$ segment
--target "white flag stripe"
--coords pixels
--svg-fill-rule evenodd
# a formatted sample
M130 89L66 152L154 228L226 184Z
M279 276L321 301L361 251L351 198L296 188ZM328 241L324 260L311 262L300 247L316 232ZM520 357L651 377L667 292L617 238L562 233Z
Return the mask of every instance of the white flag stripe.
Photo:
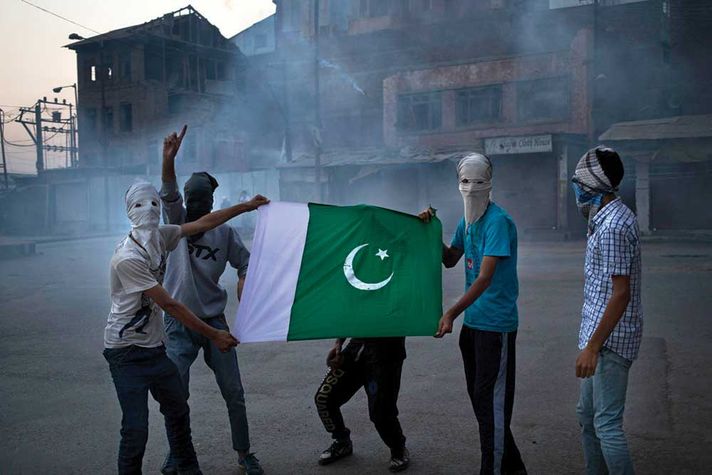
M249 265L242 297L232 329L235 337L243 343L262 341L287 341L292 304L294 300L306 238L309 216L308 204L299 203L275 202L258 208L258 216Z

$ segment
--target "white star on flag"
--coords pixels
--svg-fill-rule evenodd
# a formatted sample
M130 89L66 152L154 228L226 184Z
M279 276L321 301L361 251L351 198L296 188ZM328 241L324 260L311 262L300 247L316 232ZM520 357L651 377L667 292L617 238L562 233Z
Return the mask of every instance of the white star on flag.
M381 258L382 261L390 255L387 254L387 250L383 250L379 248L379 250L376 254L376 256Z

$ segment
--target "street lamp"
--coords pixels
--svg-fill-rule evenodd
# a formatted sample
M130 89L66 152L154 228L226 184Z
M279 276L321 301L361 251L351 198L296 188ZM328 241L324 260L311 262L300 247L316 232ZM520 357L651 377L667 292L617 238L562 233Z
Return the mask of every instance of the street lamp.
M56 87L52 89L54 93L59 93L61 92L63 88L68 88L70 87L74 89L75 101L75 107L78 107L78 100L77 85L75 82L74 84Z

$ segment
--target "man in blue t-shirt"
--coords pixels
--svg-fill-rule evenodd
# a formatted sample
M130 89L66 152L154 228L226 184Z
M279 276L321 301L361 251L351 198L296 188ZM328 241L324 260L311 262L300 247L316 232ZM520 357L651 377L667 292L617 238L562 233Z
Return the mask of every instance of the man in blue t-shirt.
M481 449L481 474L526 474L526 470L510 429L515 383L515 344L518 325L517 299L518 295L517 260L517 232L513 220L501 207L490 201L492 169L490 160L482 154L472 153L463 158L457 166L459 186L464 202L464 213L450 246L443 244L443 264L450 269L465 255L466 293L442 316L435 336L439 338L452 331L454 321L464 310L465 316L459 343L465 369L467 388L479 426ZM434 213L429 209L419 215L427 222Z

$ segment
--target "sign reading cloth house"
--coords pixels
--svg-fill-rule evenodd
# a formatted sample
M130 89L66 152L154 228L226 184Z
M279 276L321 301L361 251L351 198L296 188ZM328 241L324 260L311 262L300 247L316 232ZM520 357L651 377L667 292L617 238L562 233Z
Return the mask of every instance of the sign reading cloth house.
M539 153L552 151L552 135L537 135L535 136L505 137L491 138L485 139L484 143L485 147L485 154L489 155L506 154Z
M315 204L275 202L258 208L258 217L246 281L232 332L242 342L282 341L344 337L428 336L435 333L442 310L442 226L437 218L426 224L415 216L372 206L361 205L344 207Z

